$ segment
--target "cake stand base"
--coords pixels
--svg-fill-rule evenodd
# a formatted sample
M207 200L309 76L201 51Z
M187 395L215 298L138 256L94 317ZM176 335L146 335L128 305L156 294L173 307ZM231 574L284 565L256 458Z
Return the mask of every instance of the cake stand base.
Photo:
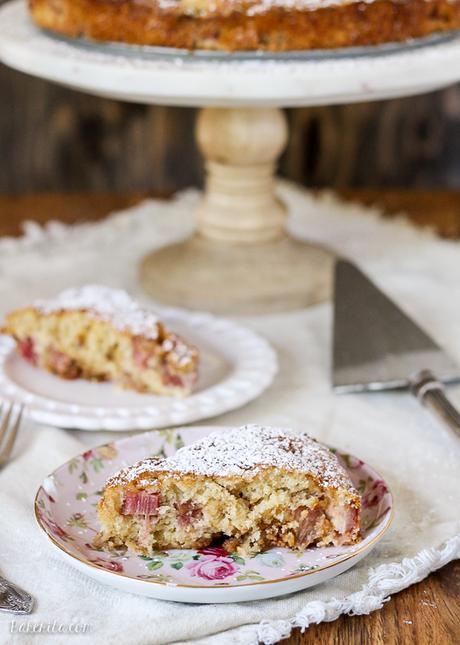
M333 255L329 251L286 236L257 245L242 245L208 239L197 233L187 241L170 246L153 253L145 258L141 265L140 274L141 283L146 291L158 301L166 304L227 314L257 314L295 309L312 305L329 298L331 291Z

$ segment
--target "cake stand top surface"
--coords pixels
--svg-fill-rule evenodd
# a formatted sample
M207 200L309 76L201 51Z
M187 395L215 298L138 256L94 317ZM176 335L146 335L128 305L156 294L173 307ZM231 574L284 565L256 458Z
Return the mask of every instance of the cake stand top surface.
M414 95L445 87L460 80L460 35L453 35L406 46L374 48L343 54L331 52L304 54L300 57L256 55L246 60L228 54L220 58L177 53L156 54L152 49L107 46L103 45L86 46L57 39L37 29L30 20L25 0L14 0L0 9L0 60L15 69L79 90L102 96L142 103L190 106L249 107L265 106L284 107L339 104Z

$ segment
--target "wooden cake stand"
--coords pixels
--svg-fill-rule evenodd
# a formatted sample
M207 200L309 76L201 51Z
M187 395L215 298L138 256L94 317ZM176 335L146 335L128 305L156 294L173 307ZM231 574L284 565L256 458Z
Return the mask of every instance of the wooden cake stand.
M145 290L158 301L171 305L230 313L261 313L299 308L325 300L330 294L332 255L328 250L288 236L284 227L288 211L276 196L274 176L277 161L287 142L288 128L281 107L325 105L399 97L426 92L452 84L460 79L460 36L450 35L405 45L332 52L280 55L189 54L172 50L65 42L40 31L31 24L24 0L15 0L0 10L0 59L13 68L76 89L107 97L135 102L200 107L196 130L198 144L205 158L207 175L205 192L197 212L196 233L189 239L151 253L140 264L140 280Z

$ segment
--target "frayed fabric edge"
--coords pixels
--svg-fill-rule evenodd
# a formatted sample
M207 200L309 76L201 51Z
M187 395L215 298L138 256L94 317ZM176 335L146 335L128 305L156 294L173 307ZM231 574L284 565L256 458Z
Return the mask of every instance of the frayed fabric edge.
M291 619L274 621L266 620L254 626L255 630L253 644L262 643L266 645L272 645L288 637L294 628L300 628L302 633L312 624L318 624L322 622L331 622L343 614L352 615L359 615L368 614L380 608L389 600L391 595L400 591L422 580L432 572L442 567L451 561L460 558L460 534L449 539L439 548L424 549L412 558L405 558L400 562L383 564L369 571L368 582L358 591L341 600L333 599L325 602L321 601L311 601Z

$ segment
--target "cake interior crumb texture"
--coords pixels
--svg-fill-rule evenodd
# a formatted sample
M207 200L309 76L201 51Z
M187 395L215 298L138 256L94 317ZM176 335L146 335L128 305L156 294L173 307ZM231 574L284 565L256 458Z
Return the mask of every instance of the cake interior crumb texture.
M348 474L331 450L306 435L298 435L286 429L251 425L209 435L196 443L182 448L169 458L151 457L121 471L109 479L98 506L98 514L102 529L96 540L97 545L110 549L126 547L135 553L148 555L162 549L177 548L201 548L219 543L230 552L252 555L276 546L302 550L313 545L321 546L351 544L360 540L360 497L352 484Z

